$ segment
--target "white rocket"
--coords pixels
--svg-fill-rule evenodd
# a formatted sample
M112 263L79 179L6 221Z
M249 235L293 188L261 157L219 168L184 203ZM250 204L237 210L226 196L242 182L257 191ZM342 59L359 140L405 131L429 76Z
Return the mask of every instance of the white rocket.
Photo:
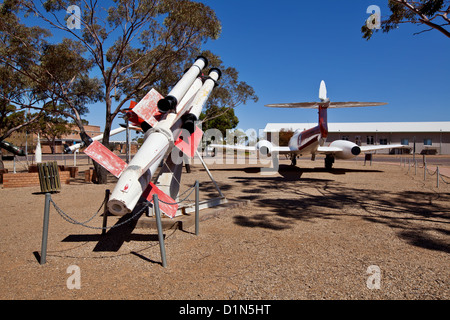
M199 130L201 139L201 129L195 128L194 123L198 118L217 81L220 77L220 71L214 68L210 70L208 77L201 77L201 71L207 64L206 58L200 56L165 98L153 89L132 109L133 113L138 116L149 129L145 133L145 141L128 165L95 140L84 152L104 167L119 179L112 193L107 206L110 212L115 215L123 215L132 212L141 197L145 197L150 201L153 194L157 193L161 200L173 204L175 201L156 187L151 181L161 162L167 158L171 153L172 148L176 147L191 157L193 153L188 151L198 148ZM160 208L166 215L173 217L177 207L161 203ZM190 135L188 142L180 140L177 134L181 129L187 129ZM189 143L194 144L187 147Z

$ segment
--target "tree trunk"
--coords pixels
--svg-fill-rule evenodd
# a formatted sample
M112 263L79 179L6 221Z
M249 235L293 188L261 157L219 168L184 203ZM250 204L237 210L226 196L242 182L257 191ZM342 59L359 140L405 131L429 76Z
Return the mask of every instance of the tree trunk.
M94 169L96 173L97 179L96 183L101 184L107 184L108 180L107 182L108 173L106 169L105 169L99 164L97 162L93 161L94 167Z
M105 125L104 133L103 134L102 144L107 147L109 146L110 134L113 119L110 113L111 107L111 99L106 97L107 111ZM105 169L101 166L95 163L94 162L94 166L97 176L97 180L98 184L107 184L107 180L108 174L107 170ZM109 97L109 95L106 96Z
M3 157L2 150L0 147L0 170L3 170L4 168Z

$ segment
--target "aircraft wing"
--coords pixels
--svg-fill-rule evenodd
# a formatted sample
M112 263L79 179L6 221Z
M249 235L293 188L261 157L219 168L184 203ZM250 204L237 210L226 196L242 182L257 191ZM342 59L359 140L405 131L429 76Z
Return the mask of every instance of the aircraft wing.
M285 146L286 147L280 146L274 146L271 151L273 152L271 153L276 152L280 154L287 154L296 153L292 151L289 147Z
M257 150L256 146L252 146L232 145L212 144L208 147L226 149L237 150L253 152L256 152ZM271 149L271 153L276 152L280 154L288 154L293 153L295 152L291 151L289 147L287 147L273 146Z
M252 151L256 151L256 147L254 146L248 146L236 145L218 144L211 144L208 146L212 148L229 149L233 150Z
M286 103L274 104L270 104L266 105L266 107L279 108L317 108L319 104L318 102L302 102L298 103Z
M404 145L398 144L394 145L375 145L359 146L361 152L369 152L373 151L389 149L396 148L409 147ZM332 154L338 152L344 151L344 149L337 147L324 146L320 146L317 150L317 153L328 154Z
M360 107L379 106L385 105L388 103L380 102L356 102L350 101L352 102L331 102L329 106L329 108L343 108L356 107Z
M396 145L374 145L360 146L361 152L369 152L379 150L389 149L396 148L404 148L409 146L398 144Z
M336 152L338 152L345 151L342 148L326 146L319 146L317 150L317 153L328 154L332 154Z
M351 101L349 102L330 102L328 108L342 108L357 107L361 107L378 106L385 105L388 103L380 102L355 102ZM266 105L266 107L279 108L300 108L313 109L318 107L320 103L318 102L301 102L299 103L288 103L272 104Z

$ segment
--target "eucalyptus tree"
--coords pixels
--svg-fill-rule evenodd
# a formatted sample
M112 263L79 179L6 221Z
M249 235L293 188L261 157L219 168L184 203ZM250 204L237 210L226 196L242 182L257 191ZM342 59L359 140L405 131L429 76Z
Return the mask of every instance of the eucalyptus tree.
M22 0L6 0L2 7L18 11L28 19L28 25L35 23L55 30L63 39L49 45L48 57L52 56L54 59L41 59L36 64L43 78L39 78L35 74L13 69L22 72L32 83L31 87L53 101L52 106L64 115L72 117L81 130L81 137L86 144L90 140L84 133L81 117L90 102L102 100L105 106L103 144L108 145L113 121L122 109L127 108L130 100L138 101L153 87L163 94L169 91L185 69L197 55L202 54L202 46L209 40L218 39L221 31L221 24L214 11L203 3L187 0L124 0L104 1L84 0L76 5L70 0L49 0L42 2ZM234 68L228 68L233 75L223 77L226 81L221 81L221 88L213 100L216 105L225 106L230 97L228 107L234 107L249 99L256 99L252 88L242 81L238 81L238 73ZM100 183L106 183L106 172L95 163ZM204 52L214 61L221 64L219 57L209 52ZM67 65L66 58L72 63ZM65 46L66 50L58 46Z
M415 33L416 34L434 30L438 31L450 39L450 0L421 0L417 1L407 0L388 0L388 6L390 10L390 16L382 20L378 13L371 15L371 16L366 24L362 26L361 30L365 39L369 40L375 31L381 30L384 32L389 32L394 29L398 28L400 24L408 23L426 26L427 28ZM375 28L371 26L379 24L379 28ZM374 23L376 19L380 19L379 23Z

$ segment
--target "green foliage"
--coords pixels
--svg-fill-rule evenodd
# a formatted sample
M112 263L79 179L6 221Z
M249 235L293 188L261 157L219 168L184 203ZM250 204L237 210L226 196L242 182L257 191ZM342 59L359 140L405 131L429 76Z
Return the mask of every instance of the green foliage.
M211 105L205 112L200 115L200 120L203 121L202 126L202 130L205 131L209 129L216 129L221 131L223 136L226 136L226 129L233 129L237 127L239 121L235 114L233 109L225 107L219 107L215 105ZM211 119L207 121L204 120L208 117Z
M258 98L253 88L243 81L239 81L239 72L234 68L225 66L220 58L209 51L204 51L200 54L207 58L211 65L221 70L222 76L218 83L218 86L214 89L200 118L203 122L203 128L207 129L212 128L218 129L225 135L226 129L235 129L239 121L234 112L234 108L246 103L250 100L257 102Z
M86 50L81 44L81 42L65 38L59 43L53 44L47 40L51 35L49 31L38 26L28 26L21 23L16 14L19 10L19 1L6 1L0 8L0 29L2 33L0 39L0 120L5 123L0 133L3 138L27 125L33 124L47 117L70 117L76 121L81 121L81 116L89 111L86 104L102 100L101 84L98 79L90 78L89 73L93 63L83 57ZM30 110L27 117L15 117L22 119L22 124L12 120L15 113L21 114L26 109Z
M99 1L87 1L77 2L61 0L34 1L24 0L5 0L0 7L0 38L0 67L18 77L18 83L0 83L3 87L12 86L8 90L0 92L0 103L12 104L19 108L32 108L40 112L56 114L72 118L84 134L82 117L88 110L88 104L97 101L105 101L105 116L103 144L108 145L112 121L129 100L139 101L152 87L164 94L177 82L184 71L201 51L201 47L206 41L219 39L221 31L221 24L214 11L204 3L188 0L114 0L114 4L107 8ZM222 69L223 77L208 104L206 112L208 118L217 107L224 114L230 126L237 125L237 119L232 111L228 112L226 108L234 108L250 99L256 101L257 97L251 87L238 79L238 73L233 67L225 67L217 56L206 51L211 65ZM65 9L74 4L81 8L81 30L71 29L66 25L67 14ZM57 43L46 42L51 33L36 25L47 25L65 32L67 37ZM35 18L22 25L17 17L18 13L26 15L32 14ZM100 79L91 76L94 70ZM39 21L34 25L30 25L33 21Z
M450 0L422 0L418 1L396 0L389 0L388 5L391 13L389 17L381 21L381 30L384 32L389 32L394 29L398 28L400 24L405 23L419 24L428 26L430 28L417 33L416 34L426 31L437 30L450 38L450 31L445 27L450 25ZM376 29L369 29L365 23L361 28L362 35L367 41L372 37L373 33L379 31Z

